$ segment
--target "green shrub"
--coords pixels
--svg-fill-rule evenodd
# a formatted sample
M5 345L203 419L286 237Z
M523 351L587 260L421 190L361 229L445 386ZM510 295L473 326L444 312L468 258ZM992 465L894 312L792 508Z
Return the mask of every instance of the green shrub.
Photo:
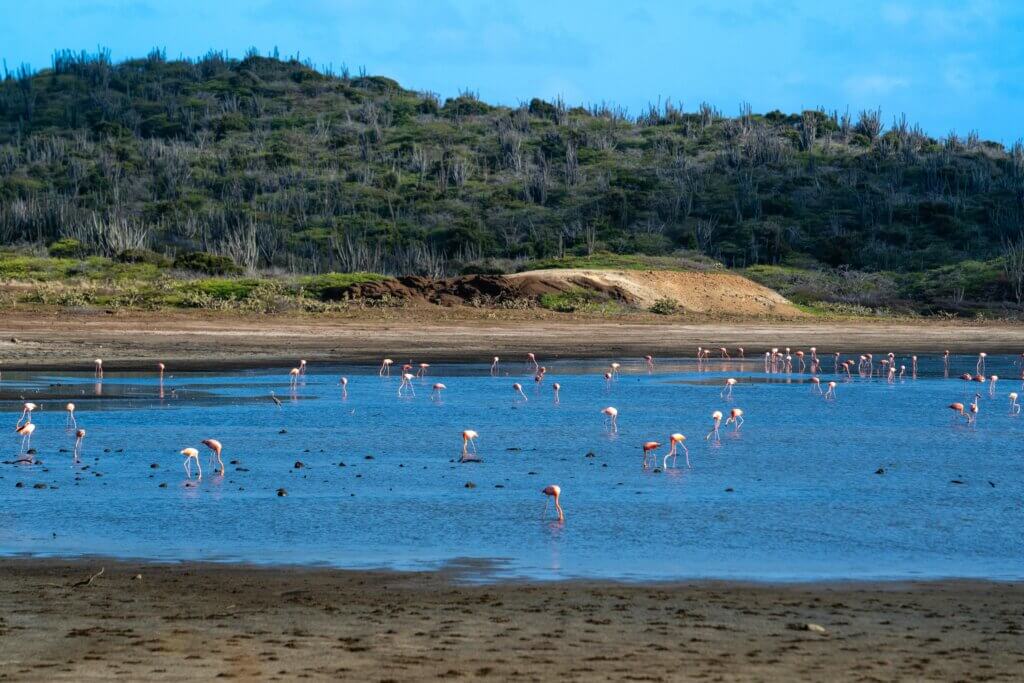
M242 270L230 257L203 252L189 252L176 257L172 266L177 269L202 273L212 275L223 275L240 274Z
M678 303L678 302L670 298L661 298L656 301L649 309L650 312L660 315L671 315L680 312L681 308Z
M116 255L115 260L121 263L142 264L148 264L153 265L159 268L166 268L172 266L172 261L167 257L154 251L147 249L129 249L121 252Z
M85 251L84 247L79 240L72 238L63 238L50 244L47 250L50 256L57 258L79 258L83 256Z

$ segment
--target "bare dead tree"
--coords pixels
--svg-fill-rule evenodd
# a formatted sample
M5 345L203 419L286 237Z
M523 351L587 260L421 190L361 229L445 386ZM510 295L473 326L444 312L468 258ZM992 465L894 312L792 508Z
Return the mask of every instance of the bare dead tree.
M1002 249L1003 263L1003 269L1017 303L1021 304L1024 299L1024 233L1019 233L1016 239L1004 240Z
M859 117L855 129L856 132L866 137L870 142L874 142L879 136L883 129L881 114L881 109L863 110L859 113Z
M816 112L808 111L803 111L799 133L800 149L803 151L811 151L817 135L818 119Z

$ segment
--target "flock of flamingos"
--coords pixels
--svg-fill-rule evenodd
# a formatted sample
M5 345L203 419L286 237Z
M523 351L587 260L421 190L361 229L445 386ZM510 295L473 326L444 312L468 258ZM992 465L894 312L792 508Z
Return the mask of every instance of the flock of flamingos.
M819 376L822 372L822 360L814 346L807 351L774 348L765 352L763 360L765 373L808 373L812 390L827 400L836 400L837 381L824 382ZM850 380L855 372L861 378L879 377L892 384L909 373L913 379L918 375L917 356L911 356L909 370L903 363L898 366L893 352L876 361L872 354L862 354L856 359L843 359L838 351L832 354L832 373ZM15 429L22 438L21 453L30 457L18 462L32 462L31 438L36 428L31 415L40 406L26 401ZM718 409L711 414L711 428L704 440L719 442L722 419L738 433L744 423L744 410L734 406L726 417ZM425 377L431 365L406 363L401 368L398 396L415 396L414 379ZM990 397L995 397L998 376L985 374L986 352L978 355L974 373L963 373L959 379L975 383L981 388L987 385ZM662 468L668 468L670 458L674 467L679 450L683 452L687 467L691 467L685 434L673 433L668 438L669 449L663 457ZM972 403L954 402L948 405L955 418L963 417L968 425L976 425L981 393L976 391ZM67 429L75 434L73 461L79 462L86 430L77 426L74 403L66 403ZM460 462L479 461L476 448L477 431L467 429L462 432L462 450ZM191 465L195 463L198 479L202 478L199 449L187 446L180 451L187 478L192 479ZM224 475L223 446L217 439L209 438L199 442L209 451L211 463ZM644 469L657 462L657 451L664 445L660 442L652 440L641 443ZM555 483L541 489L547 501L553 500L559 521L564 521L564 512L560 504L561 488ZM526 364L539 388L548 370L540 365L533 352L526 355ZM290 370L289 383L293 393L307 369L307 362L301 359L299 366ZM617 432L618 410L611 405L601 409L611 433ZM720 393L723 399L731 398L737 379L727 377ZM711 349L698 347L696 357L699 368L713 357ZM611 382L619 375L620 363L612 362L604 375L605 382ZM385 357L379 369L379 376L390 376L395 361ZM522 384L512 383L514 400L529 401ZM1021 411L1017 392L1009 392L1010 412L1015 415ZM442 383L433 383L431 397L437 400L447 387ZM103 361L96 358L94 373L97 380L103 380ZM500 357L495 356L490 367L491 376L499 376ZM947 349L943 356L945 376L949 377L950 353ZM165 364L157 363L162 397ZM654 371L654 358L650 355L643 357L648 371ZM339 382L344 398L347 394L348 377L341 377ZM555 403L559 402L560 383L551 384ZM721 359L732 359L727 348L716 349ZM272 391L269 398L280 408L282 402ZM735 349L736 358L746 358L744 348ZM1024 354L1020 354L1020 364L1024 381Z

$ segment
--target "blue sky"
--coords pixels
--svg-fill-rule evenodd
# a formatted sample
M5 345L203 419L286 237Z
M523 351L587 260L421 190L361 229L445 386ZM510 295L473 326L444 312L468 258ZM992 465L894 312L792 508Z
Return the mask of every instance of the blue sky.
M11 68L24 61L36 68L47 67L54 48L95 49L98 44L111 48L115 59L143 55L155 46L165 47L169 57L199 55L214 47L240 57L249 46L308 57L318 64L345 64L398 79L404 86L451 95L469 87L487 101L513 104L535 97L563 96L570 104L609 101L636 113L649 102L668 97L692 111L705 99L732 115L745 100L757 111L880 107L887 122L902 111L933 135L977 129L983 137L1009 143L1024 135L1024 3L1010 0L839 2L780 0L706 0L702 1L520 0L209 0L0 0L0 55Z

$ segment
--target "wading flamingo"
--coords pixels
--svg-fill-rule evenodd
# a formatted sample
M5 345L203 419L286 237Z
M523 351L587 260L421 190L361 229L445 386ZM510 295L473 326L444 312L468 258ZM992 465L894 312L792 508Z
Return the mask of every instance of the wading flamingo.
M535 354L531 352L526 354L526 363L528 367L532 364L534 373L540 368L539 363L537 362Z
M514 383L512 386L514 393L514 400L519 400L520 398L524 401L528 401L527 397L523 390L521 383Z
M646 366L649 371L654 371L654 361L653 356L649 355L645 355L644 359Z
M96 379L102 379L104 375L103 374L102 359L98 358L94 360L94 375Z
M37 404L30 402L25 402L23 405L23 411L16 425L16 428L21 427L24 421L31 422L31 412L38 408Z
M726 347L720 347L719 349L720 353L720 357L724 359L729 359L731 358L728 352Z
M684 452L687 468L691 467L688 455L688 449L685 444L686 437L680 433L673 433L670 437L670 449L666 455L663 462L663 469L667 469L667 458L673 457L673 468L676 464L677 452L677 448L682 448Z
M442 383L435 383L432 387L432 391L431 395L432 399L436 400L440 400L441 398L442 391L446 390L446 385Z
M974 425L976 422L979 411L979 407L978 402L981 396L981 395L976 393L973 401L969 407L968 423Z
M617 433L617 424L618 410L614 407L609 406L602 409L600 412L608 418L608 429L610 433Z
M744 353L744 348L742 347L737 347L737 350L739 358L744 359L745 357Z
M706 435L705 439L710 440L713 435L715 443L720 441L720 434L719 429L723 415L721 411L716 410L712 414L712 419L713 423L711 431Z
M978 355L978 359L976 365L976 373L984 375L985 371L985 360L988 354L984 352L980 352Z
M816 392L820 395L822 392L820 384L820 378L816 377L810 377L811 391L812 393Z
M409 394L414 397L415 393L412 381L415 377L410 373L406 372L401 375L401 381L397 392L399 397L403 397L403 389L407 389Z
M1017 392L1012 392L1009 394L1010 402L1010 414L1015 415L1019 414L1021 411L1021 405L1017 402L1018 396Z
M215 439L205 439L200 442L211 451L210 458L211 463L216 463L219 469L219 473L223 475L225 471L224 463L221 456L223 447L221 443Z
M21 452L26 452L30 446L31 437L36 428L36 425L30 421L29 421L24 424L17 427L16 429L16 433L22 436L21 448Z
M827 390L824 395L825 400L834 400L836 397L836 391L837 383L834 381L830 381L827 386Z
M472 460L478 460L476 444L475 441L479 436L477 432L473 430L466 430L462 432L463 446L461 458L460 462L464 462ZM470 453L470 449L472 449L472 453Z
M299 368L294 368L289 371L290 383L290 387L294 389L297 385L300 372Z
M73 449L73 458L74 462L78 462L80 460L83 442L86 433L86 429L78 429L76 432L76 440Z
M391 372L391 367L395 361L389 358L384 358L379 370L379 376L390 376Z
M998 375L993 375L988 379L990 380L989 387L989 393L990 397L994 398L996 394L996 384L999 379Z
M560 388L561 388L559 383L555 383L552 385L554 396L554 401L555 405L560 404Z
M347 399L347 386L349 382L348 377L340 377L339 383L342 388L342 399Z
M307 368L307 361L304 359L300 359L299 366L299 371L301 375L305 375Z
M275 403L276 407L280 409L282 406L282 401L278 398L273 390L271 390L270 395L271 400Z
M164 379L165 365L163 362L158 362L157 367L158 371L159 381L162 385Z
M500 359L498 356L494 356L493 361L490 368L490 374L493 376L499 374L499 363Z
M75 404L70 402L66 404L67 418L67 426L69 429L73 429L77 427L77 423L75 417Z
M965 412L965 407L963 403L959 402L955 402L948 405L948 408L954 411L954 418L957 416L968 418L969 422L969 416Z
M642 443L643 458L642 469L648 469L648 459L650 455L653 458L656 463L656 455L655 451L661 447L661 443L656 441L650 441Z
M727 399L732 398L733 391L733 387L737 384L737 380L733 378L727 378L724 386L720 393L720 397Z
M181 450L179 453L185 457L183 465L189 479L191 479L191 463L194 459L198 472L198 479L202 479L202 472L199 457L199 453L197 449L190 447L188 447Z
M548 503L552 498L554 501L554 505L558 515L558 521L564 521L564 513L560 503L560 498L561 490L559 486L554 484L545 487L541 492L547 497L546 499L544 511L542 513L542 518L546 513Z
M734 423L734 433L739 431L744 421L743 414L743 410L739 408L732 408L729 415L725 424Z
M425 377L426 373L430 366L429 364L425 363L419 363L419 369L417 373L417 377Z
M610 365L610 371L613 376L618 376L621 364L617 362L612 362Z

